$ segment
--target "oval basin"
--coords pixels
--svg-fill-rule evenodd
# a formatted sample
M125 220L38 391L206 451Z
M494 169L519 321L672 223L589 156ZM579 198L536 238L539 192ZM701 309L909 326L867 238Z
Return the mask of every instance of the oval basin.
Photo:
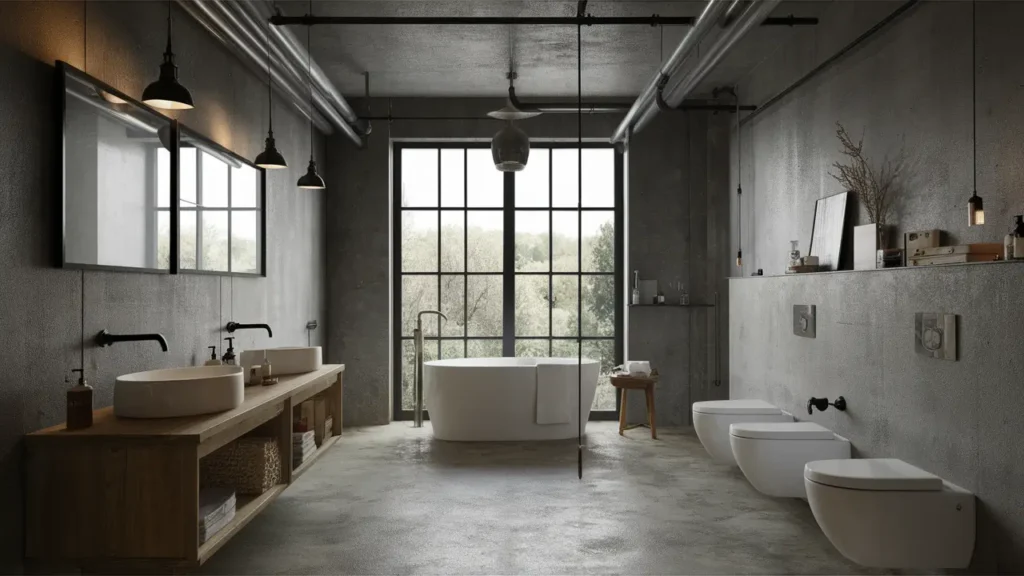
M190 416L220 412L237 408L244 399L243 370L238 366L205 366L155 370L124 375L117 378L115 383L113 407L115 416L131 418L160 418Z
M320 346L314 347L287 347L247 350L242 352L239 357L239 366L246 370L245 378L249 380L248 368L252 366L258 366L262 364L265 352L271 365L273 377L307 373L320 369L322 365L322 351Z

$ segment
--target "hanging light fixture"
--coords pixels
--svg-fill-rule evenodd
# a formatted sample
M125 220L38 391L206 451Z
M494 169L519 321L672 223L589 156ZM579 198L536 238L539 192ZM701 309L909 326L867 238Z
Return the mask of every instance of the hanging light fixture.
M514 124L515 120L527 119L538 115L539 113L519 110L512 103L510 99L504 108L488 113L490 117L508 122L492 139L491 146L492 158L496 168L502 172L515 172L522 171L527 165L530 149L530 144L528 135ZM510 24L508 37L509 43L509 71L507 75L511 92L517 75L515 71L513 39L512 38L512 27Z
M972 93L973 167L974 191L968 201L968 226L985 225L985 216L982 198L977 193L977 117L976 94L976 2L972 0Z
M260 167L266 169L282 169L287 167L286 161L282 154L278 151L273 134L272 123L273 99L272 100L273 85L271 69L271 48L269 34L269 28L270 24L268 22L266 31L267 55L268 91L268 134L265 140L265 149L255 158L255 164Z
M171 2L168 0L167 27L167 42L163 62L160 67L160 74L158 79L147 86L142 95L143 102L155 108L179 110L195 108L190 91L178 82L178 69L174 62L174 55L171 42Z
M318 173L313 153L314 133L314 129L312 117L314 112L311 70L311 26L307 26L307 70L309 87L310 133L310 159L306 174L301 177L297 182L297 186L302 189L326 189L324 180ZM309 1L309 15L312 16L312 0Z

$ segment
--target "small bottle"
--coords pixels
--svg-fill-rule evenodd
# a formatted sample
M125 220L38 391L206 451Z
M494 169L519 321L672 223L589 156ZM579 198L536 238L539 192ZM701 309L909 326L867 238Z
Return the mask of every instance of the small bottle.
M1015 237L1012 229L1004 238L1004 260L1011 260L1015 258Z
M796 267L800 265L800 252L798 247L799 241L794 239L791 243L790 259L789 262L790 267Z
M681 306L689 306L690 302L690 298L688 293L685 288L681 288L680 295L680 302L679 302Z
M84 371L80 369L73 369L72 372L78 372L80 376L76 385L67 391L67 401L66 430L73 430L87 428L93 425L93 389L84 378ZM67 377L64 382L68 383Z
M272 377L272 367L269 361L266 350L264 350L264 358L260 368L262 386L270 386L278 383L278 379Z
M634 278L632 294L631 300L632 305L640 305L639 275L639 270L634 271Z
M228 337L224 339L228 342L228 348L223 356L222 361L224 365L235 365L235 361L236 357L234 353L233 343L234 337Z
M205 362L204 366L217 366L222 365L222 361L217 358L217 346L208 346L211 352L211 357Z
M1013 233L1014 238L1013 241L1014 248L1012 257L1016 259L1024 259L1024 216L1020 215L1014 216L1015 222Z

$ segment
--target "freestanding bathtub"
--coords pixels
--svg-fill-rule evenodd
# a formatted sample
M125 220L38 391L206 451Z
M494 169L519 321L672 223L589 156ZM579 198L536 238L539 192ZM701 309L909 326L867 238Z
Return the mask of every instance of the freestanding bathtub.
M573 438L577 436L580 411L576 404L578 380L577 358L474 358L425 362L424 371L424 399L435 439L458 441L551 440ZM567 395L572 405L565 405L567 422L538 424L538 365L556 366L558 377L570 390ZM584 422L588 419L598 383L599 365L597 361L584 358L582 362L583 379L580 400Z

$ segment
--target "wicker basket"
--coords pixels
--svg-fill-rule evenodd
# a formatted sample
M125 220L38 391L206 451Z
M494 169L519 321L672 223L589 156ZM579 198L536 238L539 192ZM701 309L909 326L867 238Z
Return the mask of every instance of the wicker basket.
M225 446L201 460L201 485L205 487L221 487L233 489L239 494L260 494L281 482L281 454L275 438L250 437L240 439Z

